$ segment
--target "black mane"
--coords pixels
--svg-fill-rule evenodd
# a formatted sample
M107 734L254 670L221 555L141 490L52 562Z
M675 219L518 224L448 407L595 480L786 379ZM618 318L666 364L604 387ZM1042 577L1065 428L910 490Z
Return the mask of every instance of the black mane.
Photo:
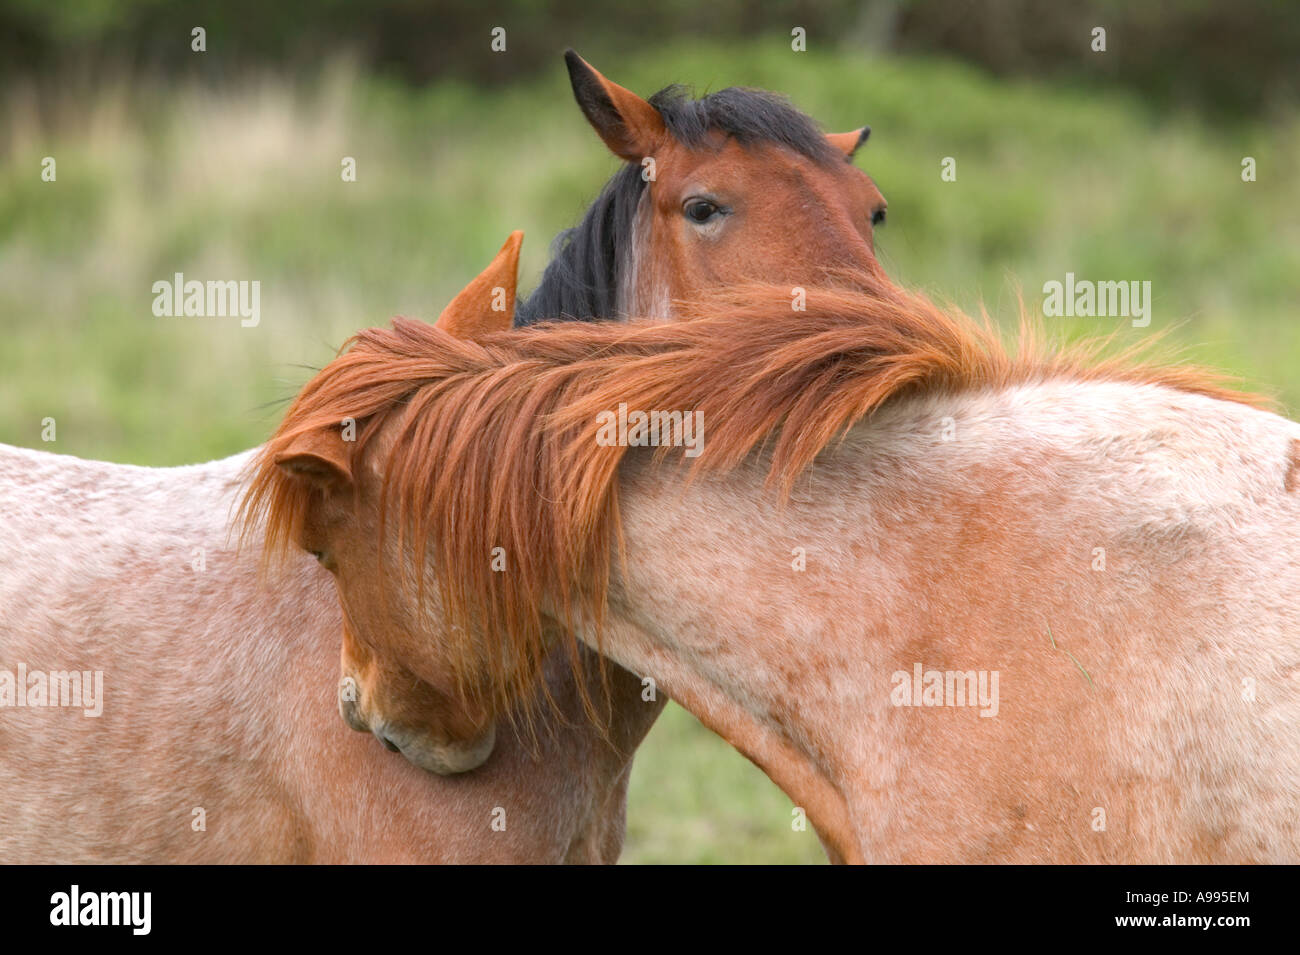
M577 226L560 233L552 245L552 258L537 289L517 306L514 323L519 327L550 319L590 321L616 317L620 258L632 239L633 217L645 186L639 165L627 163L609 181ZM705 147L711 133L721 132L745 146L768 143L785 146L818 163L844 162L844 157L830 145L811 119L775 93L743 88L729 88L693 100L682 86L669 86L648 100L659 111L671 136L690 148Z

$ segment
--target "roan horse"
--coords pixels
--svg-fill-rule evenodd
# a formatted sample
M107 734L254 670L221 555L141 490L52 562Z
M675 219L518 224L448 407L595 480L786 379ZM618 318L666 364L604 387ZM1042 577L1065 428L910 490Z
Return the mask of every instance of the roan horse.
M248 513L267 517L269 543L292 539L322 554L373 658L428 681L455 682L475 706L496 707L527 692L559 627L659 686L755 762L807 813L833 860L855 862L1300 862L1300 428L1192 369L1045 352L1028 337L1014 356L990 332L915 295L862 278L865 288L809 289L805 311L793 311L788 287L730 288L680 312L685 322L502 329L481 300L478 321L463 311L454 327L472 342L411 321L365 331L306 387L258 461ZM620 404L633 412L699 414L705 429L702 454L692 460L672 446L681 430L657 429L658 451L628 449L652 437L643 418L621 443L601 433ZM358 441L345 445L335 422L347 415L365 422ZM493 547L508 555L504 573L492 569ZM400 701L400 685L375 698Z
M628 756L658 713L654 703L616 707L608 744L590 727L568 661L558 654L547 680L561 716L529 747L510 732L499 734L495 758L470 776L442 777L428 773L344 727L332 702L338 695L338 642L342 619L331 581L309 556L290 563L266 585L256 561L228 546L228 515L243 488L242 474L254 451L203 465L160 469L131 467L0 446L0 594L3 667L0 671L0 858L6 863L613 862L621 851ZM640 681L611 669L610 694L626 700L640 691Z
M529 325L541 316L569 320L624 318L631 313L673 318L673 303L717 286L754 279L808 284L837 269L852 268L870 275L884 287L889 284L874 255L874 228L884 220L886 202L870 178L850 164L870 129L827 135L778 96L758 90L725 89L695 101L685 98L678 87L665 88L646 101L602 76L571 50L565 55L576 101L607 146L625 162L577 226L561 235L538 289L513 314L515 324ZM403 698L427 697L408 707L376 699L380 687L412 680L411 673L373 673L378 665L345 628L344 670L358 680L359 699L343 707L345 720L356 730L371 731L427 770L447 771L447 739L459 740L454 769L471 769L490 753L494 722L485 711L448 705L446 689L414 680L417 690ZM467 307L454 302L444 313L443 324L476 313L486 274L463 293ZM496 267L513 300L517 247L508 242ZM383 726L373 726L367 712L385 712ZM643 706L639 686L625 705ZM427 718L437 707L450 708L441 718ZM403 717L403 708L421 715L414 720ZM307 458L288 466L314 467ZM441 729L431 738L430 724Z
M547 663L546 689L560 708L528 745L510 731L496 736L494 758L471 775L442 779L391 756L368 738L343 732L328 700L338 687L337 642L344 623L327 575L308 556L283 568L269 589L257 581L256 562L227 547L228 513L243 490L241 473L256 452L192 467L147 470L0 446L0 498L14 518L0 525L0 761L9 768L0 787L0 857L7 861L613 861L621 848L629 757L663 705L643 700L640 680L611 667L603 679L575 681L563 653ZM839 181L847 148L827 161L805 136L789 147L779 136L816 127L766 94L725 91L698 103L672 102L726 138L721 154L701 147L697 166L728 156L771 163L774 180ZM608 228L606 218L589 216L562 247L585 257L548 271L536 294L580 303L623 292L624 244L640 241L641 261L656 261L659 241L683 250L693 234ZM775 256L790 276L815 274L819 264L799 235L748 231L743 219L728 222L727 256ZM65 689L73 671L104 675L101 717L84 718L81 709L40 707L16 678L25 675ZM874 198L854 186L841 195L828 192L818 216L828 222L871 220ZM792 199L771 185L729 200L763 222L763 205ZM576 94L594 81L625 105L631 96L588 69L573 73ZM846 236L850 259L869 269L875 262L862 238ZM609 740L591 726L584 712L585 695L606 718ZM424 749L412 755L448 770L458 754ZM762 101L769 123L749 123L735 111ZM660 153L685 161L693 151L666 139ZM669 296L696 294L691 282L674 278ZM721 259L702 275L730 275ZM707 264L712 246L703 244L694 259ZM741 154L726 147L733 137L747 143Z

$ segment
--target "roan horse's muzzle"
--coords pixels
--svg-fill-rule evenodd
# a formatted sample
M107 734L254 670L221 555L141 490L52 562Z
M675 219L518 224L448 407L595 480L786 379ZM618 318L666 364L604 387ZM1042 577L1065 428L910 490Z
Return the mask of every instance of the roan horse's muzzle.
M356 683L346 677L340 686L339 708L344 722L353 730L372 733L389 751L399 752L409 761L422 769L440 775L451 775L470 771L482 765L492 753L495 742L495 722L489 723L479 735L468 740L439 740L423 732L407 729L382 720L364 716L357 700Z

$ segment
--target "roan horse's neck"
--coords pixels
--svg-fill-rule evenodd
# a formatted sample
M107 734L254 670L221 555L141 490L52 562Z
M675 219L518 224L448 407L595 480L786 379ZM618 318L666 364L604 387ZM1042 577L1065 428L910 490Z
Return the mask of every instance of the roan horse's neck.
M1290 479L1299 427L1274 415L1149 385L1051 382L994 392L896 402L819 459L783 508L762 486L762 462L683 486L680 476L638 457L625 463L619 483L628 562L615 581L603 651L631 670L644 674L767 771L814 823L832 858L845 861L1297 861L1300 851L1289 815L1300 809L1300 738L1264 739L1262 726L1300 726L1299 552L1293 540L1300 513ZM1245 707L1240 694L1242 677L1275 682Z

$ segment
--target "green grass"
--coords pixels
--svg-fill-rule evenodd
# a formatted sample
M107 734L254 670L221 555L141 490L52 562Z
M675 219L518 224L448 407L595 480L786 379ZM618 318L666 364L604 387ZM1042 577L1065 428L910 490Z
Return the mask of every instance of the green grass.
M825 854L810 824L799 831L794 828L793 804L761 771L676 704L670 703L637 754L629 797L627 839L622 861L628 863L826 864Z
M511 229L526 229L521 285L534 285L555 232L573 223L615 165L574 107L558 55L553 70L535 82L491 94L448 82L420 92L361 76L339 63L304 81L264 78L222 91L106 82L38 116L20 87L0 93L0 441L138 464L179 464L230 454L263 440L287 398L353 330L399 313L429 318L487 261ZM1058 322L1063 337L1118 329L1121 342L1175 326L1171 342L1294 406L1300 398L1300 325L1292 314L1300 297L1300 178L1295 175L1300 123L1293 114L1233 127L1153 111L1126 96L998 81L950 63L791 52L783 40L724 48L681 45L624 62L595 64L642 94L679 79L706 90L741 83L783 90L830 129L873 125L874 135L859 159L890 201L889 224L878 238L881 260L897 279L973 310L984 302L996 317L1013 317L1017 284L1033 306L1043 283L1072 271L1080 278L1152 280L1156 308L1150 330L1104 319ZM822 861L815 835L791 831L790 803L753 767L679 710L670 708L641 751L633 784L626 861ZM192 278L256 279L262 282L262 325L244 330L235 319L159 319L151 315L152 282L178 271ZM338 173L342 156L357 158L359 180L343 184ZM58 160L57 183L39 180L43 156ZM1240 181L1241 158L1257 159L1258 182ZM44 417L57 419L57 443L39 440ZM957 182L940 181L940 161L957 159Z

